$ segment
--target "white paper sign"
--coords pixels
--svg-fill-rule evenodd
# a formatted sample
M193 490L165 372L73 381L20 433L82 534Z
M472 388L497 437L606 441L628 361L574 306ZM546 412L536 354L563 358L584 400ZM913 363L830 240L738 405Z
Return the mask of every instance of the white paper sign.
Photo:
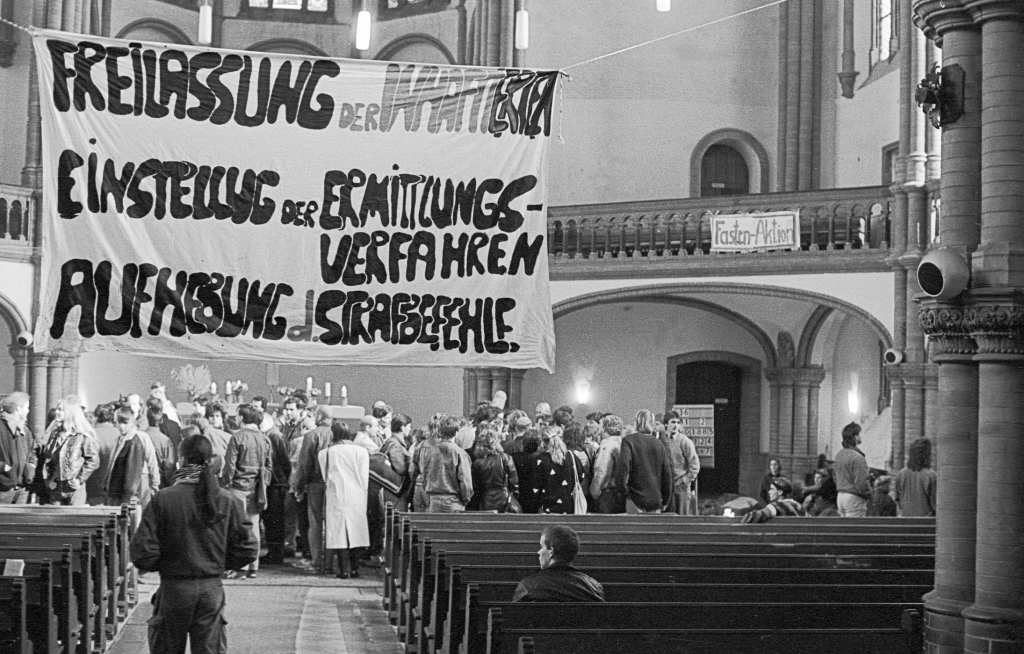
M318 58L127 41L36 30L34 40L39 79L45 170L39 320L35 328L36 348L43 351L73 341L85 351L107 349L162 355L316 363L533 367L553 369L554 335L548 283L546 162L558 72L476 68Z
M6 559L3 572L3 576L11 577L9 576L18 577L23 576L25 564L24 560L16 559Z
M762 214L742 214L716 215L711 218L711 252L745 252L799 249L799 221L798 214L794 212L771 212Z

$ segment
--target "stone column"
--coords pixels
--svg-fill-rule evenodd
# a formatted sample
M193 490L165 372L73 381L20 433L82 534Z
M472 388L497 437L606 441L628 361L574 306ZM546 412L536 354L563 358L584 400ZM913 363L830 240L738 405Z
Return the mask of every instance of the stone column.
M21 392L29 392L29 369L28 365L29 361L30 349L19 346L13 346L9 348L9 352L14 362L14 390Z
M482 401L490 400L491 396L491 378L489 369L476 369L476 395L474 403L470 410L475 410L476 404Z
M29 421L30 428L37 440L41 438L46 426L45 420L47 411L48 361L50 356L46 353L35 353L30 356L29 364L31 375L31 399Z
M841 70L838 74L843 97L853 99L855 91L855 80L860 73L855 70L856 65L855 42L855 26L854 22L855 10L855 0L843 0L843 49L841 57Z
M975 593L976 519L978 491L978 365L971 360L977 346L965 326L965 308L961 297L952 302L941 303L928 299L921 300L920 321L930 340L931 358L938 366L937 399L934 405L940 413L933 432L927 433L933 441L933 464L941 481L937 486L936 549L935 588L924 596L926 651L932 654L961 654L964 650L964 610L972 604ZM939 228L942 243L969 259L980 241L981 207L981 32L959 0L914 0L915 20L927 37L942 45L942 65L960 64L966 75L963 117L943 127L941 135L941 181L942 209Z
M921 321L930 338L932 359L938 364L938 403L940 414L934 435L933 465L941 482L937 484L935 588L924 596L925 615L924 624L926 651L932 654L961 654L964 650L964 619L961 613L973 602L975 589L975 547L978 488L978 366L971 359L976 346L964 326L964 311L960 303L941 303L922 299Z
M46 409L54 407L62 398L64 389L63 382L64 354L50 353L47 364L48 369Z
M779 434L779 369L765 369L765 375L769 382L770 386L770 397L769 408L770 412L769 425L769 454L779 456L781 446Z
M964 652L1024 652L1024 514L1010 508L1024 497L1024 478L1019 471L1024 457L1024 355L1024 221L1024 176L1020 173L1024 153L1024 77L1024 9L1019 2L1000 0L967 0L963 2L982 31L981 164L981 242L972 259L972 287L966 300L965 324L977 344L975 359L979 364L978 477L978 501L974 604L965 609Z
M940 406L938 398L938 366L933 363L924 365L924 392L925 398L924 435L933 441L933 461L936 455L936 449L934 445L935 435L938 423ZM893 464L894 469L898 469L903 466L904 461L894 459Z
M508 396L508 402L507 407L514 409L522 409L523 380L526 370L522 369L512 369L510 372Z
M808 406L808 454L818 455L819 419L819 413L820 409L819 404L820 380L816 383L812 383L808 390L809 395ZM824 370L822 370L822 380L824 377Z
M825 376L823 367L813 366L795 370L796 376L796 391L794 409L794 454L816 457L818 453L818 410L819 388ZM803 443L803 448L799 447L798 441Z
M475 406L476 389L475 382L475 370L471 368L465 368L463 378L463 415L468 416Z
M801 24L803 0L790 0L787 4L788 11L787 16L788 47L786 55L786 72L787 88L779 90L786 95L785 113L786 117L786 127L784 140L785 174L782 191L795 191L799 188L800 124L801 41Z
M73 370L74 364L77 359L77 355L68 354L61 358L61 364L62 396L72 395L78 396L77 381L73 379Z
M978 382L977 491L976 514L976 544L974 590L974 603L961 611L964 618L964 653L1024 652L1024 554L1020 545L1024 542L1024 513L1014 509L1024 495L1024 477L1020 473L1020 464L1024 459L1024 351L1024 293L1017 290L990 288L971 290L964 324L977 344Z
M499 391L505 392L507 398L509 391L509 377L510 369L498 367L490 369L491 383L491 392L487 399L493 400L495 394Z

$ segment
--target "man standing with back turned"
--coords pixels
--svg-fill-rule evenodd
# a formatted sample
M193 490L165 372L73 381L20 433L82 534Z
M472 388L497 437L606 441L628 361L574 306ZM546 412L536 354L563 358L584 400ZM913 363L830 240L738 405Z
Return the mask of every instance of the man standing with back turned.
M837 500L840 517L865 517L867 512L867 502L871 495L871 489L868 477L869 473L865 455L857 446L861 443L861 426L853 421L842 430L842 450L836 454L834 467L838 496Z

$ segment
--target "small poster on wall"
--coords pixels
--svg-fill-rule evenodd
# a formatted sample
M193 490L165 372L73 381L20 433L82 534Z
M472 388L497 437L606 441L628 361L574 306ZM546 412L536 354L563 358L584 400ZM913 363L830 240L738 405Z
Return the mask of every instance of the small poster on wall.
M715 468L714 447L715 432L714 427L714 404L701 404L699 405L674 405L673 409L679 412L681 419L681 433L691 439L696 448L702 469L711 469Z

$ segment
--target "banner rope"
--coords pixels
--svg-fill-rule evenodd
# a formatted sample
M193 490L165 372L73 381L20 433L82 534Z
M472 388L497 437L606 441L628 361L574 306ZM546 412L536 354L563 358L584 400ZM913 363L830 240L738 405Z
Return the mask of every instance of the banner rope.
M21 25L0 17L0 23L9 25L30 35L33 35L32 29Z
M640 48L687 33L708 27L736 18L788 2L790 0L774 0L764 5L763 5L688 28L641 43L570 65L562 68L562 70L566 70L607 58Z

